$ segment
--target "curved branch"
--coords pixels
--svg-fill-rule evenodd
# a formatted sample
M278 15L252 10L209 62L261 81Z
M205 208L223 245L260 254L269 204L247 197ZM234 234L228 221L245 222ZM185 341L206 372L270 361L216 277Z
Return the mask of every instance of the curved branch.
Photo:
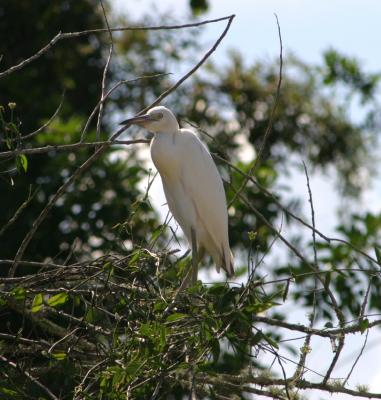
M167 30L174 30L195 27L231 19L235 16L226 16L226 17L186 24L178 25L166 25L142 27L125 27L106 29L95 29L76 32L71 32L64 33L60 32L45 46L40 49L37 53L4 71L0 73L0 79L12 73L21 69L37 59L50 50L58 41L66 39L78 38L78 37L107 32L130 31Z

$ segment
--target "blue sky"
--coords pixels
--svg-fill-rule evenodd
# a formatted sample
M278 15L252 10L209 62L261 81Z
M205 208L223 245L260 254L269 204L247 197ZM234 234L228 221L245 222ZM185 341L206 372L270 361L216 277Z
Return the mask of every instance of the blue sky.
M380 38L381 30L380 22L381 12L381 2L377 0L323 0L319 1L299 0L211 0L209 12L201 18L214 18L236 13L236 19L228 35L224 40L217 53L212 57L225 58L227 48L239 48L246 54L249 61L269 56L274 58L278 53L278 41L274 13L278 15L280 21L285 51L291 50L308 62L320 62L322 51L331 46L346 53L357 57L364 62L364 66L371 70L381 70ZM185 22L189 11L188 0L160 0L160 11L169 12L177 16ZM153 5L151 0L129 1L129 13L133 15L140 15ZM127 0L114 0L116 8L123 10ZM222 26L217 24L208 30L217 36L221 30Z

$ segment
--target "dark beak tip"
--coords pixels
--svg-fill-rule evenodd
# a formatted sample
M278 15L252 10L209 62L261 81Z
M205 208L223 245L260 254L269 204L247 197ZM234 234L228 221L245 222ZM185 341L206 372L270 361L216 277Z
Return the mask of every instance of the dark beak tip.
M134 124L138 124L138 125L150 120L150 116L146 114L138 116L136 116L125 120L119 123L121 125Z

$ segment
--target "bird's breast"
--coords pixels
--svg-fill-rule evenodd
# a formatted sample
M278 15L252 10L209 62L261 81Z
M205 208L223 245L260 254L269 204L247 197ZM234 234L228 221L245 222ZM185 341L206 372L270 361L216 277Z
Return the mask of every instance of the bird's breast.
M177 175L181 168L179 164L179 156L180 150L177 145L176 134L161 134L154 137L151 143L151 157L154 164L160 174L162 178L169 180L176 179Z

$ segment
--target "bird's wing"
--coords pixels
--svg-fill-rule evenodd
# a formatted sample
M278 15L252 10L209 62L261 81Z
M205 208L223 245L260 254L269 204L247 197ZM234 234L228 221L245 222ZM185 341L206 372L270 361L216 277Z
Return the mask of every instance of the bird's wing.
M179 139L181 144L179 155L181 158L182 172L181 170L182 181L186 192L195 207L199 217L218 250L220 260L216 259L217 269L221 266L229 273L233 274L232 258L229 245L228 232L228 219L225 193L221 177L213 160L205 145L201 142L193 132L183 129Z

